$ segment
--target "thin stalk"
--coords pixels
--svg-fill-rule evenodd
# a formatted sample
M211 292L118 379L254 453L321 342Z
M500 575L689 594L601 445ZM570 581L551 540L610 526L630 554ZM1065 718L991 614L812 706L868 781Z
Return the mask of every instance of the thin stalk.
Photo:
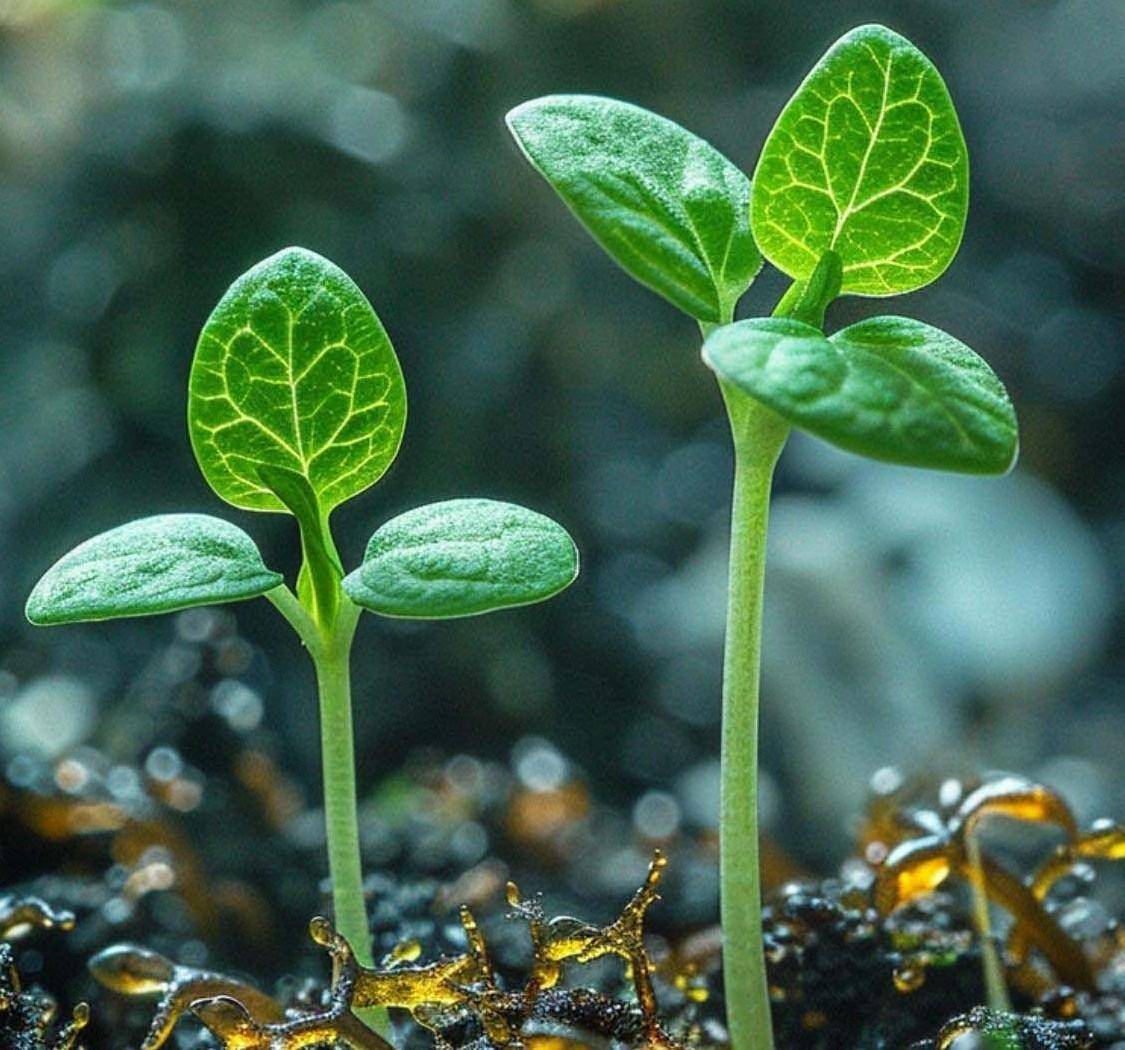
M767 1050L774 1045L762 936L758 819L758 739L761 632L769 500L774 469L790 427L773 412L724 382L721 388L729 416L735 452L735 473L732 503L727 628L725 644L721 751L720 882L725 994L730 1043L733 1050Z
M264 595L277 609L297 634L308 651L314 656L320 649L323 643L319 630L315 622L298 599L286 585L282 584L268 592Z
M993 935L979 838L975 831L970 830L967 834L965 843L969 869L974 919L981 945L983 973L988 1007L997 1012L1011 1012L1012 1007L1005 981L1003 966Z
M1062 930L1055 918L1020 879L986 856L982 856L980 863L988 896L1011 914L1023 936L1043 954L1062 983L1079 990L1093 990L1096 982L1091 962L1081 946Z
M368 967L373 965L372 945L363 890L363 879L358 822L350 664L352 643L361 610L340 591L331 623L319 625L307 609L284 585L266 594L302 639L311 656L316 674L319 701L326 840L336 930L348 941L359 964ZM389 1018L385 1007L370 1007L354 1011L361 1021L384 1036L389 1035Z
M349 657L351 639L337 637L322 655L314 658L319 697L324 800L329 866L332 886L336 928L352 947L358 959L365 965L371 965L371 949L362 888L362 874L358 829Z
M336 930L349 942L359 965L367 967L373 966L372 946L364 896L358 821L350 666L351 647L360 610L341 594L338 612L328 644L322 654L314 656L319 696L326 837ZM355 1010L359 1019L382 1035L389 1034L389 1017L385 1008L375 1007Z

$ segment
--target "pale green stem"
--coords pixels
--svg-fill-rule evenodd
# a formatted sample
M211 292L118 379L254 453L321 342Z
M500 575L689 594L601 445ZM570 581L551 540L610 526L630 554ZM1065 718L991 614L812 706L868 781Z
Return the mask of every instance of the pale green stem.
M966 852L969 863L974 918L981 944L982 962L987 1002L991 1009L998 1012L1011 1012L1012 1007L1005 980L1003 967L992 931L979 838L974 830L969 830L965 837Z
M724 664L721 757L720 878L724 981L731 1050L768 1050L774 1046L762 935L758 818L758 739L761 632L769 500L774 469L790 426L764 406L728 384L722 383L735 449L735 472L731 517L728 608Z
M288 587L278 587L266 595L298 633L311 655L316 672L319 700L326 839L336 930L348 941L360 965L369 967L373 964L372 947L363 890L363 878L358 823L350 666L352 642L361 610L341 592L334 622L326 628L318 625ZM382 1007L354 1011L363 1022L385 1036L389 1033L388 1014Z
M318 652L323 643L319 630L313 619L290 589L284 584L266 592L264 596L273 604L297 634L311 655Z
M328 855L337 930L346 938L363 965L371 965L371 947L363 896L357 809L350 676L350 637L337 638L322 656L314 659L319 695L325 816Z

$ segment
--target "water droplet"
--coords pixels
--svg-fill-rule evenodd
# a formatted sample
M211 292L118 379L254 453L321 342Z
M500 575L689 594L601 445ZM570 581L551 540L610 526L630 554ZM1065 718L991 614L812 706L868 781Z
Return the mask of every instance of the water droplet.
M893 979L896 989L900 992L906 994L914 992L922 986L925 980L925 968L906 965L898 967L894 970Z

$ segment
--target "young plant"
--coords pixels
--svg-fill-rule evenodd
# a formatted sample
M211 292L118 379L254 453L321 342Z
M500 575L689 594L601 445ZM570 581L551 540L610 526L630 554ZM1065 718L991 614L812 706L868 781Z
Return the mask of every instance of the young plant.
M357 821L349 653L362 609L386 616L427 619L462 617L545 600L567 587L578 574L577 549L566 531L552 520L520 506L483 499L456 499L415 508L382 525L372 536L361 564L346 576L328 522L334 508L376 483L392 463L403 436L407 396L397 356L373 308L347 275L329 261L302 248L289 248L259 263L235 282L221 299L200 334L189 381L188 428L199 469L218 496L239 509L292 514L299 527L303 559L294 591L265 564L251 537L230 522L200 514L169 514L133 521L90 539L59 560L36 585L27 603L28 620L43 625L144 615L265 596L292 626L312 657L319 691L327 845L336 925L363 965L371 965L371 945L364 903Z
M773 1045L761 934L757 817L757 734L761 620L769 498L774 466L794 425L851 452L890 462L978 474L1004 474L1017 452L1017 419L1003 387L986 363L952 335L906 317L875 317L826 336L824 311L838 295L888 296L912 291L936 279L951 262L962 236L968 201L968 156L954 107L937 69L909 41L880 25L849 31L823 56L782 111L762 150L752 182L709 144L665 118L616 100L587 96L552 96L530 101L508 114L508 125L529 160L618 265L700 323L704 360L716 374L729 417L735 453L722 728L721 890L728 1025L735 1050ZM763 256L793 280L770 317L733 322L735 305L757 275Z

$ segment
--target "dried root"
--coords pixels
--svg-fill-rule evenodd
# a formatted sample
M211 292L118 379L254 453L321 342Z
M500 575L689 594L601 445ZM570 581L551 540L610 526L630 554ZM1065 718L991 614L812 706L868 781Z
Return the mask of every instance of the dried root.
M288 1020L264 1021L252 1016L245 1003L233 995L225 994L197 1000L191 1004L191 1011L220 1041L226 1050L294 1050L314 1046L342 1046L354 1050L392 1050L389 1044L352 1014L359 969L348 944L333 931L325 919L314 919L310 925L310 934L316 942L329 950L337 975L328 1005L320 1011Z
M677 1046L660 1024L652 981L652 965L643 943L645 912L659 898L656 890L667 862L657 851L645 882L612 924L602 927L564 917L547 920L538 899L525 902L514 885L507 887L512 916L529 924L534 959L524 988L508 991L498 984L483 935L470 909L462 905L459 914L468 945L467 952L426 963L416 963L416 945L404 945L376 968L359 965L350 945L325 918L313 918L309 936L329 953L335 975L327 1002L320 1010L288 1015L275 1000L249 985L217 973L176 965L161 955L133 945L115 945L90 961L91 972L106 987L129 996L160 996L160 1003L142 1050L159 1050L183 1014L191 1012L218 1038L226 1050L291 1050L318 1045L341 1045L356 1050L390 1050L386 1041L359 1021L353 1010L376 1007L405 1009L434 1033L439 1046L445 1042L441 1031L459 1016L475 1018L484 1034L481 1042L496 1049L523 1045L523 1027L532 1021L561 1023L639 1048L673 1048ZM635 1007L587 989L557 989L564 963L585 964L612 954L625 962L637 993Z
M131 944L118 944L105 949L89 960L88 967L93 976L106 988L123 995L141 997L159 997L160 1001L141 1050L158 1050L168 1039L179 1020L197 1001L228 998L239 1003L257 1022L274 1022L284 1020L285 1014L280 1004L249 984L212 971L176 964L159 953Z
M877 865L874 898L877 909L885 915L935 891L952 876L980 885L988 898L1012 914L1013 924L1008 943L1009 961L1022 966L1033 946L1050 964L1059 982L1077 990L1090 990L1096 985L1094 967L1081 945L1065 932L1044 903L1051 886L1077 864L1092 857L1125 858L1125 832L1113 824L1099 823L1089 833L1080 834L1071 811L1061 797L1046 787L1013 777L1004 777L972 789L949 813L931 809L897 809L882 799L870 821L868 850L873 840L886 850L885 858ZM984 820L997 815L1021 821L1052 824L1062 830L1067 839L1038 871L1026 881L987 856L981 856L979 872L974 866L969 841Z
M40 992L25 990L15 965L13 949L7 940L25 935L33 928L71 930L76 919L71 912L55 910L37 897L18 898L7 897L0 901L0 953L0 1046L31 1050L77 1050L79 1037L89 1020L89 1006L82 1002L74 1007L71 1019L51 1037L50 1032L57 1016L57 1006L53 999Z
M60 929L66 931L73 929L75 922L75 916L71 911L56 910L39 898L6 896L0 899L0 940L11 941L21 938L33 929Z

